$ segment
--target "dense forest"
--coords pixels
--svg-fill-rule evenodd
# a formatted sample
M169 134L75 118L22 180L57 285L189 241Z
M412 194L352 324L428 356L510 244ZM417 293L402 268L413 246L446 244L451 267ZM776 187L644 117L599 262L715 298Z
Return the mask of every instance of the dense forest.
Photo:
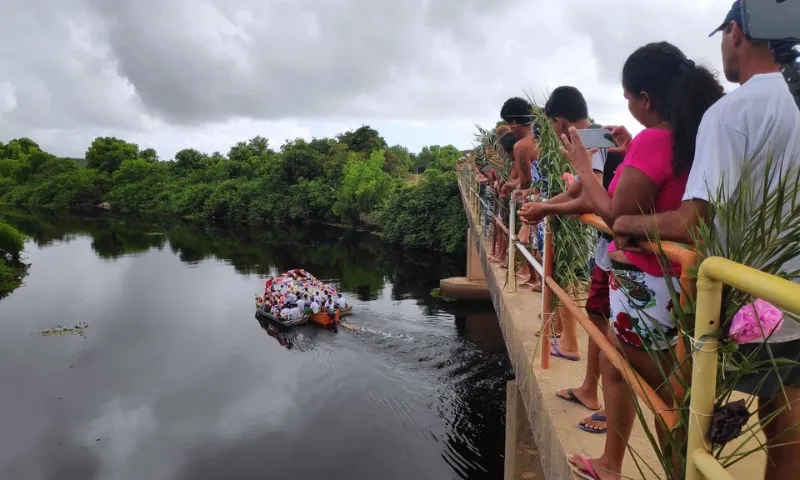
M400 145L391 146L372 128L365 126L330 138L289 141L274 150L265 138L257 137L233 145L226 155L216 152L209 154L193 149L182 150L171 160L161 160L154 149L140 149L137 145L117 138L103 137L93 141L82 159L62 158L44 151L33 140L22 138L0 144L0 203L43 209L82 211L96 209L99 204L108 203L114 211L129 214L167 214L210 221L219 224L247 224L258 227L292 222L342 224L376 229L387 242L404 248L454 252L464 248L466 224L457 192L455 166L462 153L453 146L431 146L414 155ZM0 252L8 266L18 255L15 249L21 236L4 225L0 231ZM421 175L410 172L424 170Z

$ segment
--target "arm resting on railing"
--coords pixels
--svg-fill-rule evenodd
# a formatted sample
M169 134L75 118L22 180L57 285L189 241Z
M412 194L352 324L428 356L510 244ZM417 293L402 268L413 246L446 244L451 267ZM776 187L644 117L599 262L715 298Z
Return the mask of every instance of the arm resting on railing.
M701 221L708 221L708 203L702 200L687 200L682 203L678 210L649 215L629 215L621 216L614 221L613 230L616 235L633 237L640 239L652 239L657 237L662 240L675 241L685 243L692 243L691 233Z

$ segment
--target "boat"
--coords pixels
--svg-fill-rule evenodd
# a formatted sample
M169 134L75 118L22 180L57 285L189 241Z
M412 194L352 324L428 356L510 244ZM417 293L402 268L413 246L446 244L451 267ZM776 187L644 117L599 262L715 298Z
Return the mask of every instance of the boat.
M303 315L300 319L291 319L285 320L274 316L269 312L264 309L263 306L257 306L256 311L256 315L269 321L282 326L289 327L304 324L308 322L311 317L307 314Z
M270 304L283 306L288 303L298 301L294 298L306 297L311 298L319 294L324 298L330 296L335 299L340 296L333 284L325 283L302 269L293 269L274 277L270 276L266 278L264 295L256 295L257 314L276 324L287 326L298 325L309 321L322 325L330 325L339 323L340 318L352 314L354 308L350 305L343 309L336 309L334 315L323 313L311 314L309 309L311 304L306 303L305 307L308 313L301 319L284 321L272 315L269 310Z
M340 310L337 309L333 315L328 312L322 312L314 314L312 313L310 317L311 321L315 323L320 325L327 326L337 324L340 322Z

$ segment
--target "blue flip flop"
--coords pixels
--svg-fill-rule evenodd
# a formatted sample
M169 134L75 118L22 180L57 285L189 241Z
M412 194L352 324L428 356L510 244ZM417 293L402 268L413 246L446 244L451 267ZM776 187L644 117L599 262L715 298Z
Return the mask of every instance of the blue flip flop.
M551 347L552 351L550 355L555 357L564 359L570 361L576 362L580 360L580 357L577 356L567 355L561 352L558 345L555 341L551 341Z
M583 431L593 434L603 434L607 432L607 428L595 429L588 427L584 423L579 423L579 428ZM598 414L599 413L595 413L589 418L592 420L598 422L607 422L606 416Z

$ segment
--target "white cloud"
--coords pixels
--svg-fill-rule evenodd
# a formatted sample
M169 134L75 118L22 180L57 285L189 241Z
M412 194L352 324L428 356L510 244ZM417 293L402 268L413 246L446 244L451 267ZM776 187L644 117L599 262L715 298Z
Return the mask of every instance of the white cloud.
M225 152L234 142L262 134L277 146L287 138L331 135L370 123L390 141L417 150L426 143L452 143L463 149L471 144L474 122L494 123L504 99L529 91L540 97L562 83L577 86L586 95L592 116L603 123L624 123L634 130L639 129L625 108L618 76L626 56L645 42L665 40L675 43L692 58L719 69L719 38L707 38L707 34L722 21L730 2L718 0L608 0L601 2L542 0L463 0L458 7L430 0L372 1L297 0L292 2L240 0L106 2L99 0L6 0L0 26L0 139L31 136L46 148L61 155L81 156L94 136L115 135L158 150L162 158L171 158L177 150L187 147Z

